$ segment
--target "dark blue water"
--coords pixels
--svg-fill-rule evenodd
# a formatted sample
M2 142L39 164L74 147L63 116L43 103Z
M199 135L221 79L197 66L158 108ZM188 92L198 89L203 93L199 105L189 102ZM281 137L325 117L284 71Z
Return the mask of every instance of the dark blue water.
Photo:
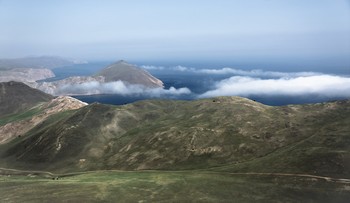
M197 99L199 95L214 88L214 84L218 81L231 77L233 75L217 75L201 74L194 72L187 72L163 70L149 70L151 74L163 81L166 89L172 87L179 88L186 87L191 90L192 94L182 95L177 96L171 95L164 95L161 97L155 97L151 95L136 95L132 96L114 95L96 95L74 96L75 98L88 103L98 102L108 104L121 105L147 99L167 99L190 100ZM306 95L301 97L291 96L251 96L247 98L269 105L280 106L278 105L298 104L322 102L338 99L345 99L343 98L329 98L318 95ZM87 64L81 64L70 66L53 69L56 76L55 78L51 78L45 81L52 81L62 79L71 76L84 76L93 75L113 62L108 61L106 62L94 62ZM222 66L220 67L213 67L216 68L221 68L226 66ZM204 66L198 68L209 68ZM143 65L142 62L136 65ZM246 70L252 70L247 68L246 68ZM165 65L161 64L156 64L159 65Z

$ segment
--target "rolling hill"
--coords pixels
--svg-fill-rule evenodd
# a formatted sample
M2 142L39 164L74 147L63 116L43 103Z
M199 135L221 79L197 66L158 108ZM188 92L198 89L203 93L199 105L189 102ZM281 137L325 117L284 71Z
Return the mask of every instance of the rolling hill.
M2 83L0 106L5 104L13 109L12 113L0 118L0 195L3 201L12 202L137 202L189 202L193 201L206 202L283 202L347 202L350 197L350 166L349 162L350 130L350 100L304 105L293 105L276 107L268 106L241 97L221 97L191 101L157 100L148 100L120 106L107 105L96 103L87 105L73 98L64 96L55 98L32 89L21 83ZM23 101L24 97L33 103L24 106L14 101ZM22 110L15 114L17 108Z
M121 106L114 106L95 103L73 111L56 114L39 124L23 136L0 146L1 164L10 168L44 170L63 172L113 169L132 170L158 169L163 170L212 169L218 171L235 172L275 172L302 173L340 177L350 177L349 152L350 141L349 134L350 104L350 100L306 105L295 105L279 107L267 106L247 99L236 97L217 97L219 98L190 101L150 100Z

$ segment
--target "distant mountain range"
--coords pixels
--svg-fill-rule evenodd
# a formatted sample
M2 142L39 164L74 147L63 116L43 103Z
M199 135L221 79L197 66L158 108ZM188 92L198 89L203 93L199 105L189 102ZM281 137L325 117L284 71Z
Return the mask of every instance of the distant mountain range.
M67 66L75 64L79 64L88 63L85 61L81 60L64 58L55 56L41 56L39 57L27 57L23 58L5 59L0 59L0 70L3 69L26 68L32 68L36 69L38 68L43 69L44 68L50 69L60 67Z
M37 80L43 80L49 78L55 77L55 74L50 69L36 68L13 68L15 69L1 70L0 71L0 82L7 82L12 81L23 82L29 85L31 84L35 84Z
M121 60L108 66L96 74L89 76L75 76L52 82L37 82L55 76L50 68L65 66L80 63L86 63L81 61L64 59L59 57L30 57L32 58L8 59L4 59L0 60L0 82L6 82L13 81L22 82L32 87L43 91L52 95L79 95L102 94L107 93L95 86L103 84L120 81L128 85L140 85L145 88L163 88L163 82L155 77L145 70ZM90 86L93 84L95 88L85 88L86 86Z
M25 129L19 136L15 133L6 137L0 147L0 166L28 170L42 170L62 172L115 169L131 170L160 169L165 170L202 169L231 172L296 173L350 178L350 124L350 100L314 104L271 107L241 97L221 97L191 101L151 100L143 101L121 106L114 106L95 103L87 105L76 100L66 99L48 101L53 98L31 89L23 84L15 84L16 92L23 93L10 95L5 90L0 91L3 96L5 93L8 101L13 101L18 97L23 97L22 101L29 100L33 102L25 110L21 103L15 104L1 100L0 106L9 106L15 114L7 111L5 117L0 118L1 128L12 123L32 120L37 115L45 115L46 109L71 104L79 104L73 107L54 112L32 125L30 129ZM26 93L31 94L36 93L40 97L36 100ZM8 86L12 84L1 84L2 87ZM38 106L33 103L42 104Z
M51 69L54 68L72 65L75 64L87 63L88 62L72 59L68 59L60 57L50 56L43 56L39 57L32 57L9 59L0 59L0 82L7 82L12 81L23 82L27 84L35 84L36 81L45 79L50 78L55 76Z

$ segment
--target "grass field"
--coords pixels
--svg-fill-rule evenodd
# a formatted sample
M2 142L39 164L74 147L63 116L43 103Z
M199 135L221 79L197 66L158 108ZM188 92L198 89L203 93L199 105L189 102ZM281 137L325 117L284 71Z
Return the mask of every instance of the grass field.
M163 171L124 172L120 171L102 171L74 175L60 176L58 180L38 176L28 175L6 175L0 176L0 195L3 202L257 202L347 202L350 198L350 184L343 183L329 182L320 179L296 177L283 177L267 175L242 175L223 173L200 171L183 171L179 172Z

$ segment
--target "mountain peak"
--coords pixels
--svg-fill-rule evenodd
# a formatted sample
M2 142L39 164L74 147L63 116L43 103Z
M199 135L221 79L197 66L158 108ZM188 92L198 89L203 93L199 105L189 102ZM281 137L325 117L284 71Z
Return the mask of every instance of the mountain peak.
M96 76L102 76L104 77L106 82L121 81L128 82L126 83L133 84L139 84L144 86L153 88L158 87L163 87L163 82L158 79L145 70L141 68L140 68L135 65L127 63L125 60L120 60L115 63L114 63L103 69L98 73L97 72Z
M128 64L128 62L124 60L120 60L115 63L117 64L122 64L120 63Z

